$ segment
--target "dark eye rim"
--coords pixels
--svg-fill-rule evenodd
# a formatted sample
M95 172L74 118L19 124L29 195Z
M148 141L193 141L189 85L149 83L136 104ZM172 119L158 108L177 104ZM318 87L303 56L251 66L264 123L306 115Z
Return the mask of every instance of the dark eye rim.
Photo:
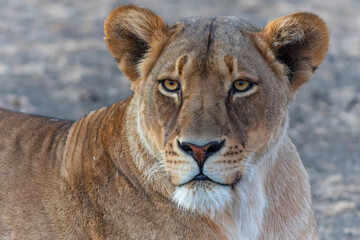
M245 92L251 89L256 83L255 83L249 79L237 79L233 81L232 85L232 89L235 93L238 92ZM239 81L245 81L249 83L248 87L246 89L242 90L240 90L236 89L235 85L235 81L236 82Z
M178 92L180 90L181 86L179 81L172 79L164 79L160 80L157 80L160 82L163 89L168 92ZM172 90L168 89L165 85L165 81L167 81L168 80L173 81L178 83L178 87L176 89Z

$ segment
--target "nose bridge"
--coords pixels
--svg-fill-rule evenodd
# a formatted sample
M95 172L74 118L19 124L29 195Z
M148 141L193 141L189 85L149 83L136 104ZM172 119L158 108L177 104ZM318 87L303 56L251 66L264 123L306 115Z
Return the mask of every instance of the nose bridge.
M181 138L185 138L187 140L191 140L191 139L205 143L216 140L220 140L222 135L223 127L226 123L226 118L224 115L226 111L224 100L220 99L215 90L217 89L210 89L208 85L201 88L193 88L197 90L188 95L184 101L182 109L181 117L179 122Z

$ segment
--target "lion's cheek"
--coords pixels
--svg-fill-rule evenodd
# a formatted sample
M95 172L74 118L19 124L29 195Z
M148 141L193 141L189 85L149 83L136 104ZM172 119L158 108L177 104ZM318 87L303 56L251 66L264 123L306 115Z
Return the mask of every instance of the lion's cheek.
M156 153L158 154L163 152L164 150L164 130L158 123L153 115L149 114L149 110L147 109L141 111L138 117L139 117L138 127L139 133L145 136L146 142L150 143L151 142L156 149L157 150L153 150L154 154Z
M274 129L269 129L263 126L258 126L257 128L253 130L248 132L247 137L247 144L246 149L254 153L258 153L262 149L265 147L266 143L268 143L272 135L272 133L276 130Z

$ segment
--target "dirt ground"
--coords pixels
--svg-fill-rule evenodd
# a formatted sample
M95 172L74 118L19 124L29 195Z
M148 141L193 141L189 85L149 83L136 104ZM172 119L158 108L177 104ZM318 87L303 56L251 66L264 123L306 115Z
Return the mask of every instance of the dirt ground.
M331 41L328 57L318 70L313 78L299 93L296 101L291 107L290 126L289 133L298 149L308 171L312 186L314 207L316 212L321 239L360 239L360 1L354 0L305 0L301 1L263 0L231 0L227 1L203 0L164 1L148 0L140 0L131 2L151 8L170 23L177 19L195 15L231 15L244 18L262 28L267 21L296 11L310 11L318 14L327 22L331 32ZM112 103L129 95L129 82L118 70L115 62L103 43L103 22L110 10L118 5L130 2L109 0L31 0L0 0L0 107L61 118L76 119L95 109Z

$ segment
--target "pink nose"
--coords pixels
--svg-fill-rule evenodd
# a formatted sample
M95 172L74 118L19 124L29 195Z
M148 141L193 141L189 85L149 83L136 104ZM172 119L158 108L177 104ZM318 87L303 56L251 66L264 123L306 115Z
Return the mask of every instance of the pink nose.
M225 140L221 142L214 141L207 143L208 144L202 146L198 146L194 144L188 142L184 142L180 143L178 140L178 143L179 147L189 155L191 155L195 160L199 166L201 171L203 167L204 163L209 156L217 152L223 147Z

